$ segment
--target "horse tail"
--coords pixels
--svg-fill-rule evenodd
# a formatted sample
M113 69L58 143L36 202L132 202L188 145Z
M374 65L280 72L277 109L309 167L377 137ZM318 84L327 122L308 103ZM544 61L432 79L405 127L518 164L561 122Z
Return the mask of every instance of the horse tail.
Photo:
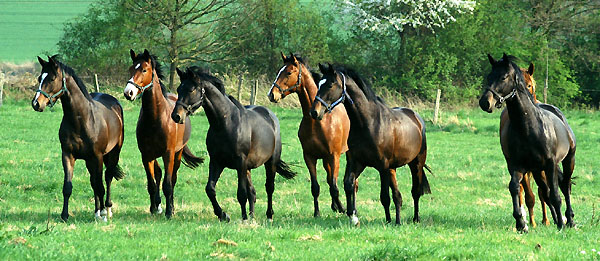
M427 194L431 194L431 191L429 183L426 175L424 171L422 174L421 182L420 187L421 185L421 189L422 195ZM433 173L428 165L425 164L424 166L432 175Z
M114 177L116 180L120 180L124 178L125 177L125 173L123 172L121 167L117 164L113 167L110 167L106 169L106 175Z
M204 158L195 156L190 150L187 145L185 147L184 145L182 156L183 154L183 161L184 165L192 169L196 168L197 167L204 162Z
M278 173L282 176L287 179L293 179L297 174L297 173L292 171L288 164L283 161L284 160L279 160L276 166L276 172Z

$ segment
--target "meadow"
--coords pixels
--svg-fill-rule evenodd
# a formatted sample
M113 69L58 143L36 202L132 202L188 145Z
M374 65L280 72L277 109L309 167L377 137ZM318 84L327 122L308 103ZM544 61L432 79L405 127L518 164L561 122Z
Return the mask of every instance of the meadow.
M499 112L488 114L476 108L442 112L439 125L428 124L428 165L432 167L434 175L429 175L432 193L421 198L421 223L412 223L413 202L410 193L410 177L408 166L398 169L398 184L404 200L401 226L386 224L383 209L379 201L379 177L370 167L361 175L357 203L361 226L351 228L347 216L330 211L330 199L324 171L319 168L321 218L314 218L309 176L302 159L301 147L296 134L301 115L299 109L272 107L280 119L283 144L283 157L299 174L293 181L277 176L274 198L274 222L267 222L265 215L266 207L265 176L262 168L253 171L253 179L257 192L255 220L241 223L240 209L236 199L237 180L234 171L226 170L217 185L217 198L232 219L230 223L219 223L204 190L208 174L207 162L194 170L181 167L175 193L175 215L168 221L163 215L150 215L145 176L135 138L135 129L140 103L126 101L119 96L125 109L125 140L120 163L127 176L121 181L113 182L114 217L105 223L95 221L93 215L93 196L84 162L77 160L73 180L74 188L70 203L71 217L67 223L61 221L63 171L60 161L60 147L57 134L62 114L62 107L58 104L53 112L36 113L27 101L7 101L0 109L0 260L35 259L196 259L219 258L248 259L297 259L301 260L342 259L480 259L506 260L525 259L600 259L600 188L598 172L600 113L574 110L565 112L577 137L578 144L573 199L576 227L559 231L553 226L540 226L541 212L536 194L536 220L539 226L525 234L515 233L508 187L509 175L500 149L498 133ZM207 156L204 139L209 125L202 111L191 117L193 131L190 147L195 154ZM343 187L344 160L337 186ZM432 111L418 110L427 119L431 119ZM345 196L342 191L341 199L345 206Z

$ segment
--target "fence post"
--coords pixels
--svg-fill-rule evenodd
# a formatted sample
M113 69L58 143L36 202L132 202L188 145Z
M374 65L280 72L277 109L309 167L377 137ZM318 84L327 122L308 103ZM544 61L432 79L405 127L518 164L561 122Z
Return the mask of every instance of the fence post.
M97 74L94 74L95 80L95 88L96 92L99 92L99 87Z
M438 120L439 110L439 106L441 94L441 90L439 89L437 89L436 100L435 102L434 115L433 123L436 124L437 124Z
M243 81L243 77L241 73L239 76L238 82L237 95L237 100L241 102L242 92L241 94L241 89Z
M543 94L544 103L547 103L547 99L548 81L548 50L546 50L546 62L547 60L546 69L546 76L545 83L544 87Z
M0 108L3 104L3 88L5 79L4 79L5 74L2 72L0 72Z
M256 94L258 87L258 80L255 80L255 84L253 88L251 88L251 94L250 105L255 105L256 103Z

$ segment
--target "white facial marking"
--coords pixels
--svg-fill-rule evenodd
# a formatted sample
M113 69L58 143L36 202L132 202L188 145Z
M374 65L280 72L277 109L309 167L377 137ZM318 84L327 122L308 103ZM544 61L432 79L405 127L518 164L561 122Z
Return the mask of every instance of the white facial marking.
M127 97L131 100L133 100L137 95L138 91L139 91L137 87L136 87L132 84L129 82L128 82L125 89L124 88L124 93L126 96L130 94L128 93L132 93L133 94L129 97ZM129 81L133 82L133 76Z
M141 66L141 62L140 64L137 64L135 68L136 69L137 69Z
M326 83L326 79L323 79L319 81L319 85L318 88L320 89L321 86Z
M41 76L40 84L39 85L39 89L37 90L41 90L43 83L45 78L47 77L48 73L43 73ZM37 100L40 94L40 92L37 92L35 98L33 99Z
M279 79L280 74L284 71L287 66L283 66L279 71L276 77L274 82L273 83L268 93L272 93L271 92L273 89L277 80L278 79Z

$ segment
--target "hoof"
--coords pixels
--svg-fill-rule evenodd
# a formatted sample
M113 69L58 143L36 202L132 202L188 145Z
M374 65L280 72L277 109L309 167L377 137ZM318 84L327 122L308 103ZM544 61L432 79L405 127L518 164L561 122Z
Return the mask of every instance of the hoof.
M230 217L227 213L223 212L221 216L220 218L219 216L220 221L223 222L228 222L226 223L230 222Z
M99 210L95 212L95 217L96 221L105 222L107 222L107 219L105 215L101 215L101 211Z
M360 222L357 216L355 215L353 215L350 217L350 221L351 225L356 226L354 227L358 227L360 226Z
M163 208L162 210L161 204L159 204L156 211L157 214L162 214L163 212Z
M420 217L416 216L418 217L414 217L413 220L414 223L420 223Z
M69 217L68 213L62 213L61 215L61 219L65 222L67 222Z
M112 218L112 212L111 207L109 207L104 209L100 212L101 217L102 216L106 216L104 217Z
M568 223L567 222L567 217L563 215L562 218L563 225L564 224Z
M313 217L317 218L321 216L320 213L320 211L315 211L313 215Z

